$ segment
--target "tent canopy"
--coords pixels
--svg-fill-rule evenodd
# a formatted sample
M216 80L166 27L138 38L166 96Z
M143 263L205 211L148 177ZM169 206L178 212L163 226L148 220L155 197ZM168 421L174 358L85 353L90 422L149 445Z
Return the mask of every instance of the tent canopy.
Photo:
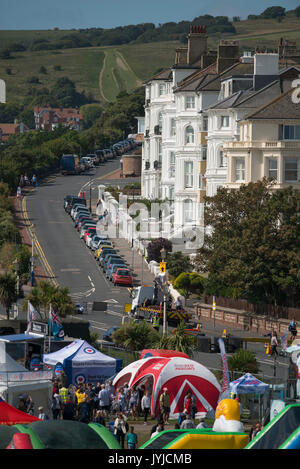
M188 358L190 357L186 354L182 352L172 350L162 349L145 349L141 352L140 359L144 358L153 357L166 357L168 358L173 357L179 357Z
M167 386L170 398L170 417L177 417L184 409L184 399L188 390L191 390L196 398L198 416L204 415L209 411L216 408L221 388L215 376L206 368L197 362L181 357L149 357L133 362L118 373L113 382L116 389L128 382L129 387L140 387L144 384L146 388L152 388L151 405L151 413L154 417L158 415L159 409L159 399L164 389Z
M41 420L31 415L23 412L15 408L6 402L0 397L0 425L9 425L22 424L26 424Z
M253 394L251 393L259 394L263 394L269 390L269 385L262 382L249 373L247 373L240 378L230 383L230 389L232 393L237 394Z
M102 353L83 340L78 339L67 346L53 353L44 355L43 358L44 363L55 366L59 363L61 363L66 372L69 384L78 384L88 382L94 383L113 376L122 367L122 361L108 356Z

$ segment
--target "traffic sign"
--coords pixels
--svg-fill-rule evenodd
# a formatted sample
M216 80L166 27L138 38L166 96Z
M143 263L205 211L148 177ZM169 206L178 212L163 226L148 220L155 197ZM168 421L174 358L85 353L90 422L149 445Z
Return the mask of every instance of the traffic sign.
M160 272L165 273L166 271L166 262L160 262Z

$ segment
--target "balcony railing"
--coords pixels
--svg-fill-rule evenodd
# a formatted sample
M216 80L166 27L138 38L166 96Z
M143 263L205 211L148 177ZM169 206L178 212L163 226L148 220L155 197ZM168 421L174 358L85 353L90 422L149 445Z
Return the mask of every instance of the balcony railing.
M263 148L269 149L279 148L277 149L283 148L287 149L291 148L300 149L300 141L233 141L231 142L227 142L223 144L223 149L236 149L259 148Z

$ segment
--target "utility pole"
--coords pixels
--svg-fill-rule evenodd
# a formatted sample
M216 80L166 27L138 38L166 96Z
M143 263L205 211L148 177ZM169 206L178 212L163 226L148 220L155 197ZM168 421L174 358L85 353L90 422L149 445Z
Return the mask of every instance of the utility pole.
M32 223L31 227L32 245L31 262L31 267L30 284L32 288L34 285L34 247L35 239L34 226Z
M160 265L160 272L165 274L164 275L164 280L162 283L164 297L163 302L163 335L164 337L167 333L167 305L168 285L167 281L166 264L166 256L167 252L165 248L162 248L160 252L162 261Z

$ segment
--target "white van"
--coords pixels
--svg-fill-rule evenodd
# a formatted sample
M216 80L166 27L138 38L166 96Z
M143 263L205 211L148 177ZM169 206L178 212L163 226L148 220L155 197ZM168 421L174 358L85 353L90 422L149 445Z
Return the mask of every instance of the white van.
M134 289L133 292L131 309L131 313L135 312L140 305L141 307L146 299L154 301L154 287L150 286L139 286ZM157 292L157 298L155 302L155 304L160 304L163 300L163 294L162 292L158 287Z

